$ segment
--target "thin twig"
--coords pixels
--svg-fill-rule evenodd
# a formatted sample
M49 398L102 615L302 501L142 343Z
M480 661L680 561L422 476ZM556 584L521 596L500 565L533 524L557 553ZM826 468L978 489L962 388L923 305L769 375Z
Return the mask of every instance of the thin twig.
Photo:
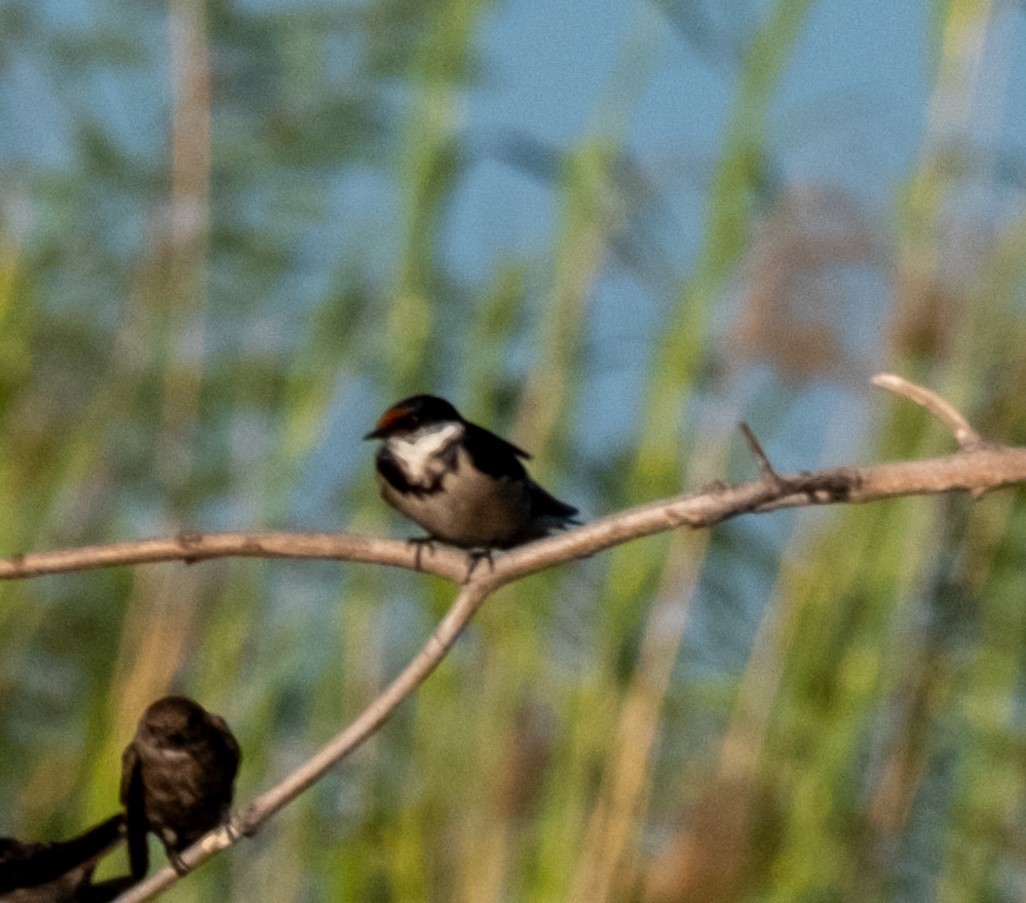
M757 463L763 480L775 486L780 486L782 480L773 467L754 432L746 422L742 421L737 424L748 445L750 451Z
M909 399L932 414L951 430L959 446L964 450L972 449L984 444L984 440L969 423L965 417L949 402L929 389L911 382L896 374L884 372L874 375L871 379L871 383Z

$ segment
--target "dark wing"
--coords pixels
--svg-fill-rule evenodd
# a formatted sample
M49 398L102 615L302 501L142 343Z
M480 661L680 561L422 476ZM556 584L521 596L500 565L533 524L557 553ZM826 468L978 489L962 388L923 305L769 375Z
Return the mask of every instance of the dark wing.
M145 813L145 791L141 771L141 763L133 743L125 749L123 756L120 800L125 809L127 837L131 877L138 880L146 875L149 865L149 852L147 840L148 824Z
M122 805L127 808L134 784L138 779L137 774L139 766L139 758L133 743L129 744L122 753L122 769L119 800Z
M0 841L0 893L26 886L28 882L26 878L27 870L33 857L46 849L47 844L25 843L11 837L2 837Z
M241 750L236 739L228 727L224 719L216 715L211 715L211 721L218 730L222 742L219 752L221 771L225 778L225 785L222 789L224 799L227 805L231 803L234 793L234 782L241 759Z
M130 876L121 876L93 884L89 883L79 888L74 898L75 903L109 903L138 882Z
M486 429L475 424L466 422L463 444L474 466L479 470L490 476L498 478L520 479L526 477L526 472L519 458L528 459L532 456L523 450Z
M121 839L124 819L119 813L69 841L50 843L24 844L11 840L3 848L4 855L0 860L0 893L47 884L68 876L68 884L71 888L86 881L96 861Z
M578 509L556 498L532 481L531 486L531 507L532 519L539 518L551 518L571 520L578 513Z

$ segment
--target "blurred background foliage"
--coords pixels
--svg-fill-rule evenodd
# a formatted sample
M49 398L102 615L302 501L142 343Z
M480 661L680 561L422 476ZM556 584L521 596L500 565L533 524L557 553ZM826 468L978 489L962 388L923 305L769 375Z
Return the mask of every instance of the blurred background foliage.
M953 440L919 410L866 389L869 373L890 368L944 393L991 439L1026 443L1026 92L1022 4L945 0L917 6L768 0L545 3L471 0L167 0L4 0L0 15L0 554L205 529L344 529L406 535L377 499L362 435L386 404L414 391L435 391L534 453L533 473L590 516L754 470L733 425L747 418L781 469L948 453ZM704 534L652 538L524 582L493 597L441 669L373 740L262 832L172 890L169 899L413 901L1021 900L1026 892L1026 511L1020 490L977 501L951 496L741 519ZM32 840L68 836L115 808L121 753L145 704L168 691L185 691L226 717L244 746L240 801L279 779L355 715L424 642L454 591L434 578L350 565L251 560L104 570L0 586L0 832Z

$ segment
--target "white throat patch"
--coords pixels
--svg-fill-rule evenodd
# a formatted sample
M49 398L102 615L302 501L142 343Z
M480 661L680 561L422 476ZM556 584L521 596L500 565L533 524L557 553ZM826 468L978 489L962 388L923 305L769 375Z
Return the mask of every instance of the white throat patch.
M400 466L408 482L414 485L427 485L435 481L447 468L438 456L453 442L457 441L462 437L464 430L463 424L458 422L447 422L423 428L405 437L390 437L387 442L389 450Z

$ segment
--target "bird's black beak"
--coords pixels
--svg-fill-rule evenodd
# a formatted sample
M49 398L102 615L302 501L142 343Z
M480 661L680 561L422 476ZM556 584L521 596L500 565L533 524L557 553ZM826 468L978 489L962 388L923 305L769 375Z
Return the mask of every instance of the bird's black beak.
M380 439L384 438L384 431L380 428L376 428L362 437L364 441L375 439Z

